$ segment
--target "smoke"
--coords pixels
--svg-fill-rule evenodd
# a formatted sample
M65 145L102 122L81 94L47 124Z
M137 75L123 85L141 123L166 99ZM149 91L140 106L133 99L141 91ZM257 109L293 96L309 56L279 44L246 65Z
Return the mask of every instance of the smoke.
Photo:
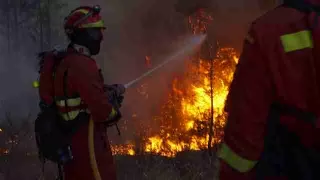
M4 13L0 20L0 81L1 85L0 94L0 123L5 119L5 115L10 115L12 119L17 121L30 115L32 120L38 111L38 90L32 87L32 82L38 78L37 55L41 50L40 37L40 29L39 18L37 18L38 7L36 3L32 5L31 1L26 1L22 4L11 1L7 1L11 3L10 6L4 2L0 3L0 13ZM55 1L50 9L51 13L51 39L51 46L48 41L44 40L44 50L48 50L52 49L54 45L63 45L66 43L62 27L63 17L69 13L70 7L61 5L61 1ZM43 28L44 39L48 38L47 29ZM75 6L76 3L72 1L68 1L68 6ZM55 6L63 6L63 8L53 10Z
M126 83L138 76L149 70L149 68L146 64L146 56L150 57L152 67L164 61L166 56L177 49L176 43L180 41L186 37L188 31L185 17L182 14L175 12L174 7L175 1L167 0L160 1L152 0L83 0L79 1L68 1L68 7L57 15L53 16L55 20L54 29L60 30L60 36L64 36L62 29L63 17L67 15L70 10L80 5L91 5L100 4L102 8L102 15L107 27L101 53L95 58L103 70L105 78L105 82L109 84L118 83ZM19 50L19 52L13 51L14 56L10 57L6 56L7 46L5 36L0 36L1 43L0 56L0 80L1 84L0 95L0 116L9 111L13 115L19 117L25 116L30 113L35 114L38 110L37 106L38 100L37 89L32 89L31 82L37 78L36 60L35 55L39 50L39 42L27 39L23 33L19 33L20 39L19 43L23 50ZM130 121L133 114L137 114L136 119L140 118L140 121L131 121L137 125L150 123L144 121L151 121L151 116L158 111L162 101L166 95L167 91L171 88L170 84L172 77L184 70L180 63L173 63L167 67L156 72L128 90L125 99L123 109L124 119ZM251 21L257 17L260 13L255 0L246 0L238 1L226 0L224 1L217 1L212 8L213 12L214 21L210 28L208 37L213 42L217 40L223 45L236 47L241 50L242 40ZM66 44L66 39L53 37L53 39L60 39L51 44ZM142 90L147 90L148 96L140 94ZM172 70L168 71L169 66Z
M1 82L0 99L0 123L3 118L5 113L9 114L14 119L18 119L26 116L35 112L36 110L37 96L36 92L32 87L31 82L37 78L37 73L34 66L35 64L35 56L32 60L32 56L19 53L21 52L15 52L15 55L10 58L7 56L1 55L0 81Z
M105 39L102 46L103 51L96 58L104 73L106 83L127 83L133 79L150 70L146 64L146 56L150 57L151 68L166 60L166 56L178 49L176 44L186 37L188 33L187 24L187 20L182 14L175 12L174 5L177 1L167 0L158 1L154 0L111 0L107 1L97 0L82 0L80 4L87 5L101 4L102 8L102 12L107 28L105 32ZM182 61L175 61L156 71L152 75L145 78L127 90L122 110L123 116L120 126L125 125L127 129L122 136L125 140L146 127L155 129L159 126L158 122L153 122L152 117L158 113L171 87L171 82L174 76L179 75L184 69ZM234 47L240 51L242 44L242 40L245 35L250 24L261 13L255 0L242 0L238 1L228 0L216 1L211 8L213 13L213 19L208 36L211 42L218 41L221 46L229 46ZM116 138L116 133L115 129L110 129L110 134L113 140L120 140Z

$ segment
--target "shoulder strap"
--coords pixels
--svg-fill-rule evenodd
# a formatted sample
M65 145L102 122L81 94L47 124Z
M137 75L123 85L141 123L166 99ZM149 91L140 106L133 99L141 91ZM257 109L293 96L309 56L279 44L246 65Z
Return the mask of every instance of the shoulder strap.
M301 120L305 121L314 125L316 125L317 116L314 113L306 111L300 108L298 108L294 106L286 104L284 104L276 102L272 104L272 108L277 112L282 115L287 115L295 117L300 120Z
M67 68L64 73L63 78L63 88L64 96L63 96L65 104L65 109L66 107L67 112L69 112L68 100L67 85L67 84L68 68ZM70 118L69 115L69 113L67 113L68 118Z

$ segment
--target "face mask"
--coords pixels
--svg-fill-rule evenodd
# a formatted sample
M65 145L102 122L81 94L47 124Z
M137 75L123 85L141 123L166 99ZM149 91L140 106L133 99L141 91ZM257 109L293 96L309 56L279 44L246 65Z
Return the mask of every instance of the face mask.
M103 38L102 30L100 29L93 28L91 29L87 29L88 38L87 47L90 51L92 55L96 55L100 52L100 48L101 42Z
M86 46L89 50L91 54L91 55L95 55L99 54L100 50L101 41L97 40L92 40L94 41L89 42Z
M86 33L87 33L89 39L96 41L101 41L103 40L103 36L102 31L100 28L92 28L90 29L86 29Z
M103 39L103 37L102 30L99 28L91 28L89 29L79 29L75 34L74 43L77 44L87 47L89 50L91 55L97 55L100 51L100 46Z

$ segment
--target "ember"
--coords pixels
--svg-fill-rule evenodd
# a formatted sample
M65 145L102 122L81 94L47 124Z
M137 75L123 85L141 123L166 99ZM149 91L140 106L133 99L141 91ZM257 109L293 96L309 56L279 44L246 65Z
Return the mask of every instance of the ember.
M151 57L149 56L145 56L145 63L148 68L150 68L152 66L151 63Z
M199 60L197 65L193 62L187 65L186 73L181 77L176 77L172 82L172 90L168 97L167 102L163 105L162 110L159 116L155 116L154 119L161 122L161 129L159 133L150 137L146 136L142 152L158 154L164 156L173 157L178 152L186 150L199 150L207 148L208 136L208 124L210 116L210 80L209 75L210 61ZM223 134L222 130L225 124L226 115L223 110L226 97L228 93L228 88L232 80L234 71L238 60L238 56L236 52L233 48L220 48L214 61L214 76L213 80L214 96L214 116L215 120L214 125L215 129L213 143L214 145L220 141ZM131 145L113 146L113 150L114 154L124 154L135 155L135 146Z
M4 155L8 155L10 151L9 150L9 149L4 148L0 148L0 156Z

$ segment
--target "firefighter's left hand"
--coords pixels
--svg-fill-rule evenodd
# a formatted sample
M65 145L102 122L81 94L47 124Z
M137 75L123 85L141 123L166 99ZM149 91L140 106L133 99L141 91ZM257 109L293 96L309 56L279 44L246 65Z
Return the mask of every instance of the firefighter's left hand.
M124 98L125 88L122 84L114 84L112 85L106 85L105 84L104 89L108 94L109 100L112 105L117 109L121 107L122 103Z

